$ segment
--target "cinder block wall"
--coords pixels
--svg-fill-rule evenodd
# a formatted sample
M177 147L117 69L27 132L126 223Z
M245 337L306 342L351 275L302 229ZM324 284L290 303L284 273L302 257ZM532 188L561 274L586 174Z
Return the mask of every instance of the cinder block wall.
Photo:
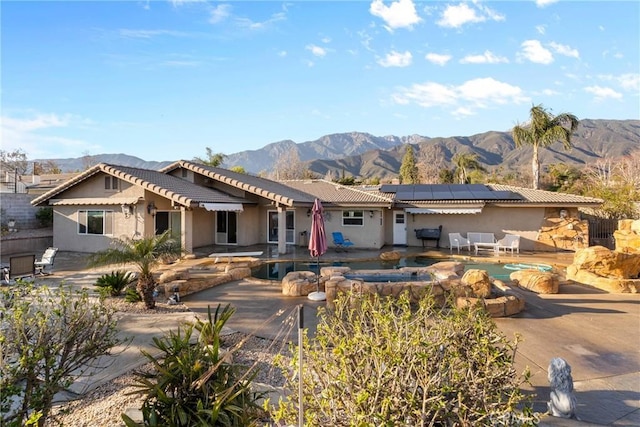
M6 226L9 219L14 219L16 223L15 228L19 230L39 228L40 224L36 218L36 214L40 208L32 206L29 202L38 196L31 194L0 193L0 224Z

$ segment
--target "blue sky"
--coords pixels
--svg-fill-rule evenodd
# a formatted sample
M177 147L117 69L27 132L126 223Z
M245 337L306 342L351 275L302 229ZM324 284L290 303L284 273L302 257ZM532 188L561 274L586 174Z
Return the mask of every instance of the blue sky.
M357 131L378 135L467 136L492 130L507 131L516 123L526 122L531 105L542 103L554 113L570 112L582 119L640 119L640 1L411 1L158 1L1 1L1 105L3 150L23 149L30 159L78 157L85 154L125 153L149 160L188 159L205 154L205 146L226 154L260 148L269 143L290 139L300 144L333 133Z

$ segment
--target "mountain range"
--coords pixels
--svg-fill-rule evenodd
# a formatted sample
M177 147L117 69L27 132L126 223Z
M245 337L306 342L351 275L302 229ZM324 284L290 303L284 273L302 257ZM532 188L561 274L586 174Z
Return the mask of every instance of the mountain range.
M271 143L259 149L229 154L224 159L223 167L242 166L249 174L270 173L280 158L295 151L301 162L316 176L353 176L357 178L368 178L377 177L383 180L397 177L407 145L411 143L417 160L423 158L430 162L435 156L446 167L450 167L452 157L457 153L475 153L479 162L488 170L515 170L530 166L531 147L516 148L510 132L489 131L471 136L439 137L432 138L418 135L381 137L361 132L338 133L324 136L316 140L299 143L289 140ZM603 158L619 158L640 149L640 120L602 120L582 119L572 138L573 149L567 151L558 143L540 151L540 162L545 165L561 163L582 166ZM174 159L163 162L147 161L124 154L101 154L92 156L67 159L40 159L34 161L40 162L52 160L66 173L85 169L87 165L102 162L149 169L159 169L178 159ZM216 153L216 147L212 146L212 151Z

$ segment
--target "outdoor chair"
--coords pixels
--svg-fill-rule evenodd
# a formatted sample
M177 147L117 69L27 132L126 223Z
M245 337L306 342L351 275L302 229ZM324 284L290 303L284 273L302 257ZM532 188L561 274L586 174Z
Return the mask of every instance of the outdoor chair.
M514 248L519 255L519 251L520 235L506 234L502 239L498 240L498 250L504 248L505 252L510 249L512 255L514 252Z
M460 253L460 247L465 248L466 246L467 251L471 251L471 243L469 239L465 238L459 233L449 233L449 241L450 253L454 247L457 248L457 252Z
M336 247L336 250L341 249L347 251L349 247L353 246L355 244L352 242L347 238L345 238L341 232L333 232L332 234L333 238L333 242Z
M51 271L53 267L55 258L58 248L49 247L47 248L39 261L35 261L34 265L36 274L45 275L51 274ZM49 273L46 271L48 266Z

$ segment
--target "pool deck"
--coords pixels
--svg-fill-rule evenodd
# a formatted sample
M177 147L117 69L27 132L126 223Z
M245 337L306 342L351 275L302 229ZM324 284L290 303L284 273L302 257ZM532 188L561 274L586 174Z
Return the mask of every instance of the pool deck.
M522 337L516 356L516 368L521 371L528 366L532 373L531 384L526 390L536 394L534 410L545 412L549 393L546 370L551 357L564 357L572 367L580 422L545 416L541 426L585 426L589 425L640 426L640 294L611 294L582 285L562 284L560 294L540 295L520 289L513 290L526 299L526 309L517 316L495 320L498 327L508 338L518 334ZM279 282L247 279L228 283L184 297L183 302L197 315L205 314L208 305L231 304L238 310L228 323L230 329L285 341L297 341L298 305L304 306L304 326L312 334L318 322L317 313L325 302L315 302L303 297L287 297L282 295ZM396 250L403 256L422 256L447 259L469 259L481 262L534 262L550 264L561 271L572 262L573 252L564 252L493 256L490 252L477 257L464 252L459 255L447 251L418 248L386 247L380 251L354 250L339 253L332 249L320 259L327 261L369 260L378 259L381 252ZM134 351L126 351L99 378L103 382L116 377L142 361L138 349L150 349L152 337L164 331L176 328L184 316L153 316L153 322L147 315L131 316L122 318L123 328L138 331ZM91 286L100 274L111 269L86 269L86 254L58 252L53 275L36 279L39 284L55 284L61 281L78 286ZM305 248L291 248L287 254L276 254L273 246L259 245L241 251L264 251L261 257L265 262L280 261L314 261ZM216 249L205 248L195 253L199 257L207 257ZM100 385L98 380L90 386Z

